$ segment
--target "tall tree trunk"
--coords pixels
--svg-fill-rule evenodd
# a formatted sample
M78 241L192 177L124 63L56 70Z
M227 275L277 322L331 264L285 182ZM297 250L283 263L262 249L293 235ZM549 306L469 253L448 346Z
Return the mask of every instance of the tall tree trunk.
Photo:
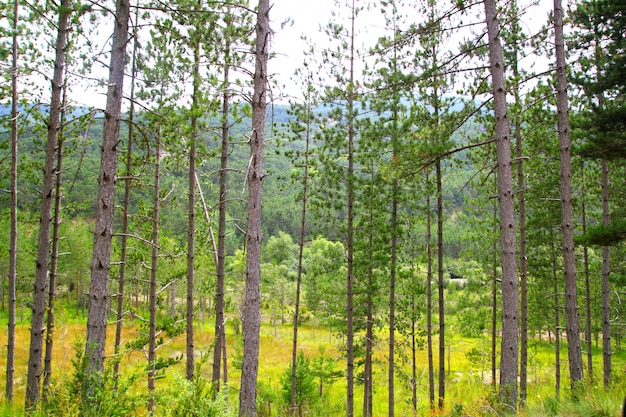
M439 338L438 379L438 408L443 410L445 397L445 378L446 374L445 369L445 311L444 288L443 250L443 198L441 168L441 161L438 157L436 164L437 209L437 259L438 291Z
M87 375L93 380L83 394L83 401L89 405L93 401L92 394L102 380L96 375L103 370L107 320L108 284L110 276L110 260L113 229L113 212L114 208L118 150L124 75L126 46L128 41L128 25L130 10L129 0L116 0L116 12L109 70L109 78L103 130L102 148L95 227L95 237L91 269L91 279L89 295L89 307L85 355L88 360Z
M363 399L363 417L372 417L373 393L373 374L372 370L373 348L373 314L374 304L372 291L373 281L373 273L374 232L373 230L374 218L373 207L369 204L369 223L370 227L368 233L368 265L367 270L368 288L366 300L366 331L363 385L364 390ZM375 172L374 171L373 161L370 167L370 183L373 189Z
M432 305L432 253L432 249L431 224L432 220L431 209L431 199L430 192L427 192L426 199L426 230L427 264L427 340L428 362L429 388L429 402L431 411L434 410L435 398L434 368L433 351L433 344ZM425 176L427 185L429 181L428 169Z
M265 175L263 171L263 154L264 146L268 75L267 68L270 37L269 10L269 0L259 0L257 12L255 55L254 90L252 101L252 134L250 140L250 159L247 175L249 187L248 214L248 221L246 239L246 274L245 303L243 315L244 347L239 400L239 416L244 417L256 417L256 390L258 371L259 336L260 326L260 277L261 273L260 254L262 236L261 231L262 203L262 182Z
M521 118L519 114L515 114L515 131L517 158L517 190L519 218L519 257L520 303L520 313L521 317L520 338L520 403L523 408L526 404L527 395L528 365L528 304L527 273L526 234L525 184L524 177L522 139L521 134ZM516 106L520 106L519 93L519 89L516 85L515 94ZM517 70L514 78L518 79Z
M154 180L153 211L152 215L151 260L150 276L148 297L149 301L149 318L148 341L148 389L149 393L148 404L148 410L151 415L154 409L155 395L156 350L156 309L157 305L156 300L157 293L156 291L157 281L159 248L159 229L160 207L160 167L161 145L161 135L160 128L156 135L155 166Z
M128 134L125 167L124 184L124 195L122 204L121 233L121 239L120 243L121 249L116 312L116 326L114 346L114 351L117 356L121 353L121 348L123 321L125 288L127 257L127 247L130 213L129 213L132 184L132 161L134 141L135 84L137 73L137 56L139 48L138 34L136 32L139 22L139 0L137 0L137 7L135 13L133 44L133 49L131 61L130 98L130 104L128 114ZM119 360L115 360L113 370L116 389L119 373Z
M568 355L570 367L570 376L572 388L583 378L582 356L579 332L575 260L574 249L573 211L571 181L571 150L569 120L568 121L569 109L567 90L567 67L565 55L565 44L563 32L563 18L564 12L560 0L554 0L554 21L557 77L557 98L560 162L560 183L564 271L566 330L568 342Z
M398 204L398 181L394 178L392 186L391 219L391 248L390 271L389 304L389 342L388 375L388 416L393 417L395 412L395 385L394 381L395 371L395 313L395 296L397 256L398 228L397 220ZM394 156L397 152L396 146L397 138L397 126L394 126L393 149ZM397 109L394 109L394 125L396 125L397 117Z
M612 369L611 332L610 329L610 283L609 279L610 269L610 246L603 246L602 251L602 329L603 351L603 382L605 387L610 386ZM609 196L609 174L608 163L606 159L601 159L602 183L602 220L605 227L610 225Z
M227 44L225 49L226 53L225 62L223 69L224 73L224 82L222 96L222 127L221 138L222 136L219 180L220 188L217 250L216 281L215 308L216 313L215 332L215 339L212 380L216 390L219 390L221 356L226 354L225 323L225 318L224 313L225 303L224 299L225 293L224 287L225 271L225 248L226 226L227 191L227 177L229 146L229 123L228 118L230 102L229 79L230 64L229 59L231 45ZM227 372L226 368L227 363L224 360L224 373Z
M527 398L528 366L528 305L527 272L528 263L526 249L526 218L524 169L523 165L524 155L522 143L522 123L520 110L516 110L514 116L514 129L517 164L517 194L519 218L519 267L520 297L520 367L519 383L520 389L520 407L525 407ZM521 109L520 89L519 56L519 46L515 45L512 54L512 67L514 82L513 86L516 109ZM514 21L513 26L514 30L519 29L519 11L516 0L511 5Z
M11 223L9 253L8 306L6 381L5 392L7 402L12 404L14 397L14 373L16 310L17 251L18 226L17 186L18 142L18 77L18 23L19 1L14 0L13 9L13 19L11 85L11 184Z
M45 330L44 319L48 286L48 267L50 255L50 231L55 179L55 163L57 155L58 138L60 127L60 117L63 81L69 17L71 10L69 0L63 0L58 9L57 37L55 49L55 60L53 77L51 83L51 98L49 111L48 130L42 189L42 199L40 209L40 223L32 310L31 333L25 402L27 410L33 407L40 401L40 379L42 371L42 355L43 339Z
M197 129L200 80L200 40L196 38L193 39L193 86L191 110L191 136L189 146L188 198L188 219L187 242L187 283L186 306L186 378L191 381L194 377L195 371L195 364L194 349L195 345L194 330L195 253L195 216L196 194L196 163L197 141L198 134ZM202 9L202 0L198 0L196 10Z
M355 136L354 115L354 98L355 94L354 73L355 49L355 29L356 11L355 0L352 0L350 11L351 15L350 19L351 25L350 32L350 55L349 82L347 88L348 131L347 168L347 227L346 234L347 256L346 303L346 325L347 329L346 348L346 370L347 388L346 403L347 417L354 417L354 293L353 289L354 283L354 205L355 198L354 157Z
M497 202L494 200L493 207L493 242L492 277L492 283L491 324L491 384L493 389L495 390L497 386L497 323L498 301L497 297L498 291L498 277L497 268L498 264L497 247L497 228L498 206ZM497 184L497 174L495 180Z
M55 191L52 243L49 278L47 314L47 326L45 342L45 348L42 397L47 402L48 392L50 386L52 370L52 361L54 334L55 320L55 313L56 291L58 276L58 265L60 233L62 188L63 156L65 113L65 108L67 88L64 84L60 118L60 130L58 139L57 160ZM67 75L67 67L65 71Z
M295 415L297 406L296 402L297 372L297 363L298 331L299 323L300 307L301 287L303 267L303 255L306 231L306 221L308 198L309 158L309 147L311 135L311 127L312 123L311 116L311 89L310 80L308 80L305 94L306 102L306 110L305 121L306 125L305 138L304 161L302 191L302 201L298 257L298 262L296 284L295 304L293 328L292 353L291 384L291 412Z
M550 225L551 258L552 276L554 285L553 290L553 295L555 322L554 321L555 329L555 395L558 400L560 392L561 368L560 353L561 343L560 345L561 335L560 314L558 276L557 269L556 250L554 242L554 234L552 225Z
M585 334L587 353L587 360L588 378L593 381L593 362L592 339L592 331L591 326L592 320L591 303L592 305L591 294L590 274L589 265L589 253L587 244L583 244L583 263L584 271L585 293ZM581 223L583 235L586 234L587 229L586 224L586 191L584 171L584 166L581 170L582 184L581 209Z
M496 138L498 173L498 190L501 242L502 288L502 341L500 369L500 397L504 403L515 409L517 405L518 349L518 290L516 248L515 214L512 181L512 166L510 144L508 112L506 98L506 88L504 76L503 54L499 36L500 30L497 14L497 8L495 0L484 0L487 26L494 99L494 110L496 121Z

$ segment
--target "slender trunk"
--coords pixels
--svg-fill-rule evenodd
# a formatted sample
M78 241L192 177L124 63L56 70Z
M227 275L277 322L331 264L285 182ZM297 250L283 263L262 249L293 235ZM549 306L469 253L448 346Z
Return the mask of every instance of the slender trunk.
M50 232L55 180L55 163L57 156L58 137L60 128L60 116L68 27L70 9L68 0L63 0L58 9L57 39L55 53L54 73L51 83L51 99L49 111L48 130L46 147L40 211L40 227L39 232L32 311L31 333L25 402L27 410L33 407L40 401L40 379L42 371L42 349L45 330L44 319L48 286L48 272L50 253Z
M514 199L512 181L512 166L510 145L508 112L506 98L506 88L504 74L503 54L499 36L500 30L497 14L497 8L495 0L484 0L487 26L494 100L494 111L496 122L496 139L498 170L498 193L501 241L502 289L502 341L500 369L500 396L504 403L516 410L517 404L518 354L518 288Z
M528 264L526 250L526 224L525 191L524 171L523 167L522 126L520 111L516 111L514 117L514 131L516 146L517 168L517 193L519 217L519 269L520 295L520 316L521 321L520 332L520 403L521 407L525 407L527 397L528 367L528 311L527 268ZM521 108L519 81L520 77L519 71L518 50L516 49L513 54L513 61L512 66L515 83L514 88L514 95L516 108ZM515 1L512 6L514 15L515 22L514 26L518 27L518 9Z
M603 246L602 251L602 317L603 363L603 382L605 387L609 387L611 383L612 363L611 338L610 325L610 291L611 291L609 278L610 270L610 246ZM609 174L608 163L606 159L601 159L602 181L602 218L604 226L610 226L609 195Z
M593 380L593 362L592 339L592 331L591 327L592 317L591 307L592 303L591 296L591 289L589 263L589 253L587 244L583 244L583 263L584 271L585 293L585 308L586 312L585 317L585 334L587 353L587 362L588 376L590 380ZM581 222L583 235L587 232L586 222L586 204L585 200L586 196L585 178L584 173L584 166L581 170L582 182L581 211Z
M434 366L433 351L433 339L432 335L433 331L432 318L432 267L431 224L432 220L431 209L431 198L430 193L427 193L426 200L426 223L427 271L427 340L428 362L429 388L429 402L431 411L434 410L435 398ZM426 183L430 182L429 181L428 169L426 172Z
M118 150L125 61L125 55L128 38L128 26L130 7L128 0L116 0L115 21L109 71L109 78L103 131L102 150L95 227L95 237L91 269L91 279L89 295L89 311L87 323L86 351L85 355L88 360L87 374L96 384L90 383L83 394L83 399L88 405L93 401L92 394L102 381L98 374L102 372L104 364L104 350L106 339L108 284L110 276L110 260L113 229L113 212L114 208Z
M350 56L349 83L347 88L348 134L348 144L347 193L347 278L346 282L347 342L347 371L346 375L347 381L347 396L346 401L347 417L354 417L354 305L353 292L354 276L353 272L354 262L354 202L355 198L354 157L355 134L354 117L354 101L355 89L354 78L355 42L355 29L356 11L355 0L351 1Z
M57 160L55 192L52 245L50 264L47 315L47 326L45 344L45 348L42 397L44 401L47 401L48 391L50 386L52 370L52 360L55 320L55 313L56 291L58 276L58 265L61 213L62 183L64 131L65 117L66 88L64 85L60 119L60 130L58 139Z
M239 400L239 416L244 417L256 417L256 390L258 371L259 336L260 326L260 277L261 273L260 264L262 202L263 160L263 155L265 131L268 53L270 39L269 8L269 0L259 0L257 15L255 56L254 91L252 101L252 134L250 140L250 161L247 174L249 189L248 212L248 222L246 238L246 278L245 299L243 327L244 331L244 347Z
M192 114L191 119L191 136L189 146L188 198L187 264L187 283L186 306L186 378L191 381L194 377L195 371L195 364L194 349L195 345L194 330L194 311L195 269L195 227L196 183L196 157L198 132L197 131L199 90L200 86L200 40L193 38L193 86L191 110ZM202 6L202 0L198 0L196 9L200 10Z
M491 321L491 384L493 389L495 390L497 386L497 311L498 301L497 297L498 291L498 276L497 269L498 265L497 230L498 205L494 199L493 208L493 219L494 223L493 238L492 280L492 306L491 310L492 314ZM495 179L497 184L497 174Z
M18 213L17 198L18 132L18 74L18 18L19 4L18 0L14 0L13 9L13 31L12 42L11 97L11 223L9 255L8 307L6 382L5 393L7 403L12 403L14 398L14 373L16 310L17 252L18 225L17 218Z
M128 118L128 136L125 165L124 186L124 195L122 204L121 233L120 243L121 249L116 312L116 326L114 346L114 351L116 355L120 355L121 351L124 306L125 286L128 244L127 246L130 213L129 213L132 183L132 156L134 136L134 115L135 83L137 72L137 55L139 47L137 32L133 37L134 38L131 65L130 96L130 102ZM119 358L115 358L113 371L115 380L115 387L117 388L118 377L119 373ZM137 6L135 16L135 29L138 25L139 13L139 8Z
M394 178L392 185L391 218L391 244L389 298L389 336L388 381L388 417L394 417L395 413L395 342L396 286L397 252L398 236L398 225L397 221L398 207L398 181ZM393 119L392 146L392 150L394 157L398 151L398 108L398 92L394 91L392 114ZM397 52L394 48L394 68L397 61Z
M553 289L553 300L554 304L555 326L555 395L558 399L560 395L561 364L560 366L560 343L561 337L559 297L558 275L557 270L556 249L554 243L554 238L553 227L551 225L550 227L551 256L552 274L554 286Z
M161 145L161 132L159 131L156 136L154 187L152 222L151 253L151 262L149 288L148 299L149 297L149 318L148 341L148 389L149 393L148 404L148 410L151 415L154 409L155 395L156 350L156 306L157 308L156 292L158 268L159 244L160 190L160 167Z
M439 332L439 356L438 379L439 384L438 391L438 408L443 410L445 397L445 311L444 288L443 250L443 199L441 169L441 160L437 158L436 165L437 208L437 255L438 295Z
M363 402L363 417L371 417L372 413L373 397L372 362L373 348L373 296L372 292L373 280L373 269L374 233L372 229L374 222L374 217L373 208L370 204L369 209L369 221L370 227L368 235L368 266L367 271L368 287L366 305L367 312L366 313L366 329L365 352L363 382L364 387ZM370 169L370 183L373 189L374 179L374 163L372 162Z
M303 178L302 191L302 201L300 230L298 260L298 266L296 282L295 308L293 322L292 366L291 373L291 409L294 416L296 411L296 393L297 382L296 375L298 335L302 274L303 270L303 255L306 231L306 219L308 198L309 152L309 147L311 131L311 105L309 93L311 85L307 85L307 95L305 123L306 122Z
M225 63L223 68L224 74L224 83L222 97L222 135L219 181L220 188L217 253L215 306L216 315L215 330L215 339L212 380L216 390L219 391L220 375L220 368L221 356L226 354L226 349L224 308L225 250L226 222L227 188L227 176L229 145L229 126L228 117L230 97L229 86L229 72L230 68L229 57L230 44L226 46L226 52ZM226 361L224 361L224 367L226 367Z
M554 0L554 21L557 76L557 98L560 162L560 183L563 249L564 278L565 282L565 310L571 385L573 389L583 378L582 357L579 330L576 279L576 270L574 248L573 211L571 183L571 150L569 120L568 121L569 109L567 90L567 67L565 55L565 43L563 33L563 18L564 12L560 0Z

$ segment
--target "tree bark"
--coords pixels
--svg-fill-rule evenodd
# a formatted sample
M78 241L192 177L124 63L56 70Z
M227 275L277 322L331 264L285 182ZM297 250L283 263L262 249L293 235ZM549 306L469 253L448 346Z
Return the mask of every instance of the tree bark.
M552 225L550 225L551 260L552 272L554 286L553 287L554 316L555 320L554 324L555 334L555 395L558 400L560 394L561 370L560 355L561 351L560 350L561 346L560 342L561 338L559 294L558 278L557 269L556 250L554 242L554 234Z
M443 252L443 198L441 168L441 160L437 158L436 166L437 206L437 255L438 295L439 332L438 383L438 405L439 409L443 409L445 400L445 312L444 287Z
M518 293L514 199L512 184L512 167L509 131L509 124L504 73L503 54L499 36L500 31L495 0L484 0L489 42L489 47L494 100L494 110L496 121L496 139L498 170L498 192L501 241L502 289L502 341L500 369L500 398L515 411L517 404L518 354Z
M609 278L610 272L610 261L611 259L609 246L603 246L602 251L602 324L603 356L603 382L605 387L609 387L611 383L612 365L611 337L610 324L610 291L611 291ZM604 226L610 226L609 196L609 171L607 159L601 159L602 183L602 218Z
M224 73L224 82L222 96L222 127L221 138L222 136L219 181L220 187L217 252L215 308L216 313L215 332L215 339L212 380L216 390L219 390L221 355L226 355L225 322L224 310L225 306L225 302L224 298L225 294L224 284L225 276L225 248L226 226L227 191L227 179L229 144L229 123L228 119L230 100L229 81L230 61L229 63L230 47L228 42L225 49L226 53L225 62L223 69ZM226 360L222 366L226 367Z
M60 238L61 210L62 188L63 156L65 113L66 94L67 90L64 85L60 117L60 130L58 140L54 208L52 246L49 279L47 315L47 326L45 342L45 348L42 397L44 401L47 401L48 390L51 382L52 366L52 359L54 340L55 314L56 292L58 273L59 242Z
M588 377L591 381L593 378L593 362L592 339L592 330L591 326L592 320L591 304L592 306L591 293L590 273L589 266L589 253L587 244L583 244L583 265L584 271L585 293L585 334L587 353L587 363ZM583 235L586 234L587 229L586 224L586 191L584 169L581 169L582 185L581 208L581 223Z
M260 325L260 277L261 273L260 254L262 237L261 230L262 206L262 182L265 175L263 171L263 154L264 146L268 74L267 70L268 64L269 39L271 34L269 20L269 0L259 0L257 12L255 55L254 90L252 101L252 132L250 140L250 158L247 175L249 189L248 210L248 221L246 239L246 274L245 303L243 315L244 343L243 359L239 399L239 416L244 417L256 417L256 390L258 371L259 337Z
M32 310L31 333L25 402L27 410L32 408L40 401L40 379L42 371L42 349L45 330L44 321L48 291L48 267L50 255L50 232L55 180L55 163L57 156L58 137L60 128L60 115L68 28L69 16L71 12L69 0L63 0L58 9L57 37L55 49L55 57L53 78L51 82L51 98L49 112L48 129L42 189L42 199L40 209L40 223Z
M427 334L428 367L429 381L429 402L431 411L434 410L435 394L434 371L433 348L433 339L432 335L433 331L432 318L432 255L432 248L431 244L432 240L431 233L431 221L432 217L431 212L431 197L428 191L426 198L426 233L427 255ZM428 169L425 175L426 184L429 181Z
M122 204L121 235L121 240L120 245L121 249L116 312L116 326L114 346L114 351L116 355L120 354L121 348L124 306L125 287L128 244L127 246L130 213L129 213L132 184L132 163L135 122L134 124L135 81L137 74L137 56L139 47L138 40L138 35L133 36L133 49L131 61L130 102L128 114L128 135L125 166L124 185L124 195ZM115 359L113 370L116 388L119 372L119 360ZM137 6L135 16L135 25L139 25L139 0L137 0Z
M567 66L565 56L565 44L563 32L563 18L564 12L560 0L554 0L554 21L557 77L557 102L560 157L560 183L563 250L564 277L565 283L565 302L566 330L568 342L568 355L570 367L570 377L572 388L583 378L582 356L579 332L575 260L574 247L573 212L571 181L571 150L569 120L568 121L569 109L567 90Z
M156 301L157 293L156 294L157 281L159 248L159 232L160 202L160 165L161 143L161 135L160 128L156 135L155 166L154 180L153 211L152 215L151 260L150 276L148 297L149 301L149 318L148 341L148 389L149 393L148 404L148 410L151 415L155 404L155 376L156 354L156 309L157 305Z
M195 216L196 194L196 171L197 137L198 106L200 83L200 40L196 38L193 39L193 67L192 72L193 82L193 86L191 110L191 134L189 146L188 201L187 258L187 278L186 311L186 378L191 381L194 377L195 373L195 364L194 349L195 345L194 330L195 253ZM202 0L198 0L195 10L200 10L202 6Z
M16 311L17 252L18 227L17 182L18 150L18 90L18 23L19 1L14 0L13 9L13 20L11 84L11 189L11 223L9 253L8 305L6 381L5 392L7 402L12 404L14 397L14 374Z
M101 379L96 376L103 370L106 335L108 291L108 283L110 276L110 267L111 245L113 230L113 219L119 138L125 62L125 55L128 38L128 25L130 10L129 0L116 0L116 8L114 29L109 71L109 78L103 130L102 150L95 227L95 237L91 269L91 279L89 295L89 307L85 355L88 360L87 375L98 385ZM91 401L91 395L96 387L91 383L83 394L83 399L88 405Z

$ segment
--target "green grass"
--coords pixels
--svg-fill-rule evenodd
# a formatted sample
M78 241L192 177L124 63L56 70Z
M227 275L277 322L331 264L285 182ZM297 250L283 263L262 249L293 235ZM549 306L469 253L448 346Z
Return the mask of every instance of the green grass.
M566 346L562 346L562 374L560 399L555 398L554 379L554 349L546 342L531 341L529 364L528 407L518 415L524 416L599 417L615 417L619 415L626 390L626 353L622 351L613 355L615 381L611 390L605 390L600 383L586 383L578 399L573 399L569 390L566 356ZM493 416L496 411L502 409L490 385L490 367L488 356L484 365L470 362L466 354L473 349L489 352L490 340L486 338L465 338L458 335L449 335L450 346L446 350L446 408L434 414L442 416ZM259 398L264 405L260 415L283 416L287 409L280 396L281 389L280 378L290 369L293 327L287 324L274 327L267 317L261 327L261 340L259 364ZM74 370L70 361L75 357L74 344L85 335L85 321L66 312L60 315L55 335L54 365L53 374L57 389L68 385ZM338 370L345 370L345 361L337 347L341 341L327 329L313 324L300 326L299 347L308 358L323 355L333 359ZM22 322L17 329L15 404L13 410L5 403L0 410L0 416L23 416L22 406L24 399L29 337L28 323ZM374 359L374 416L387 414L387 333L382 331L377 334L377 341ZM307 416L332 416L345 414L346 384L342 378L324 387L324 395L320 401L309 406ZM178 388L177 382L184 374L184 360L166 370L162 378L157 381L157 388L163 399L156 415L166 415L174 402L183 398L171 390L192 388ZM410 368L400 360L398 354L395 399L395 408L397 416L411 416L411 390L402 375L410 375ZM145 357L143 352L135 351L127 354L120 362L126 376L134 372L140 375L128 393L135 395L144 393L147 385L143 372ZM236 406L240 373L231 363L236 360L241 338L228 326L227 338L229 345L229 403ZM418 352L418 415L428 415L427 355L424 349ZM196 333L196 351L210 352L213 338L213 325L209 320ZM177 337L157 352L160 357L180 357L185 350L185 334ZM361 415L362 388L358 381L355 390L355 409L357 417ZM594 349L594 373L601 375L601 350ZM128 322L124 329L124 340L131 340L138 330ZM108 353L112 353L114 327L110 326L108 337ZM210 380L210 364L205 364L201 371L201 376ZM0 370L6 368L6 349L0 353ZM6 346L6 332L0 332L0 345ZM146 411L141 407L132 415L140 415ZM4 392L4 377L0 381L0 389ZM435 346L435 362L439 349Z

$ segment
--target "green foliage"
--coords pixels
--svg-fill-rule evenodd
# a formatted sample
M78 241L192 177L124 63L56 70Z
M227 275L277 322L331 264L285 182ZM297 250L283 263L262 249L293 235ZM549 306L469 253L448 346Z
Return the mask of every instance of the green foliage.
M214 395L211 382L205 378L200 376L200 369L198 368L193 379L191 381L177 374L170 383L160 390L157 396L157 406L159 410L158 414L164 417L232 417L237 416L233 407L229 407L227 394L225 391Z
M137 379L142 375L140 371L132 371L127 375L114 379L113 374L113 363L109 361L103 373L88 374L86 370L88 365L88 359L84 354L84 341L79 340L74 344L75 356L72 361L73 373L71 379L58 384L54 383L48 396L49 400L41 406L49 416L70 416L93 417L106 415L113 417L120 417L135 414L139 409L144 407L146 397L142 394L136 394L132 388ZM90 396L88 401L83 401L84 395Z
M297 354L296 363L296 407L306 407L314 403L319 400L317 387L315 381L316 376L313 371L311 364L311 360L301 351ZM280 379L282 398L286 405L291 403L292 369L291 365L283 374Z

